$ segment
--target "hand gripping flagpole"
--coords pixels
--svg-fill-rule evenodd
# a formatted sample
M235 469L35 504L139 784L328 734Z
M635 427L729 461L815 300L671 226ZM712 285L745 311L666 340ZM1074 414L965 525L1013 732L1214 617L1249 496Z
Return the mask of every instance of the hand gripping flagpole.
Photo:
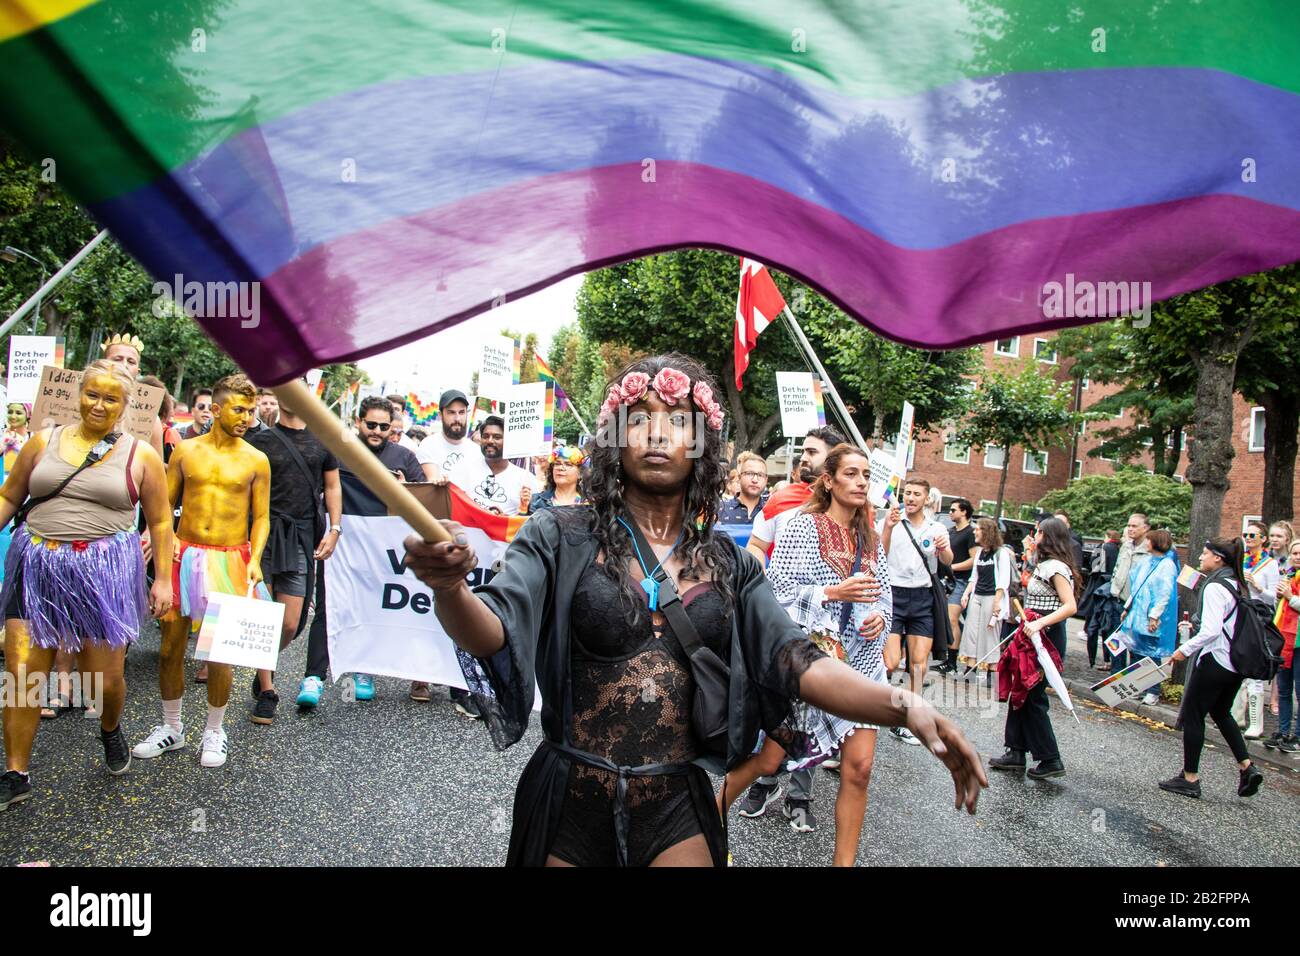
M303 419L311 433L371 491L384 502L392 513L404 518L421 537L430 542L450 542L450 535L438 520L383 466L378 457L365 447L348 426L330 413L318 397L298 378L271 389L281 403Z

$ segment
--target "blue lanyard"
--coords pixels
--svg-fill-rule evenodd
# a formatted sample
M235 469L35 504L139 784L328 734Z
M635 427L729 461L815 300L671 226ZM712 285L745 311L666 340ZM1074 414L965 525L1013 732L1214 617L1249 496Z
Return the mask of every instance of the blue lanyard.
M682 540L685 530L684 525L673 545L663 559L657 562L653 570L648 568L646 561L640 551L636 535L622 518L615 519L628 531L636 556L645 576L641 582L641 587L647 592L649 608L652 612L657 610L658 600L659 582L652 576L662 568L663 560L667 560Z

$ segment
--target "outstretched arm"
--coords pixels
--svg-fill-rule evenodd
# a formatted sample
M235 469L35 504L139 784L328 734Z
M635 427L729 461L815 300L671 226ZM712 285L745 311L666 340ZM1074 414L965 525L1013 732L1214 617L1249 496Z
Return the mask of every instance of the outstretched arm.
M868 679L845 664L824 657L810 665L800 680L799 693L804 700L818 708L856 722L879 724L883 726L906 726L950 770L955 786L955 808L965 807L969 813L974 814L980 790L989 784L978 753L954 723L916 694Z

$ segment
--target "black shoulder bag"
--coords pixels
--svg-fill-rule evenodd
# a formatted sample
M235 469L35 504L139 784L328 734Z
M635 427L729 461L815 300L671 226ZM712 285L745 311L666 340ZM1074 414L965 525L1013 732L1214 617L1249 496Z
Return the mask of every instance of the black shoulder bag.
M309 489L314 489L316 484L316 477L311 472L305 460L292 441L285 436L280 428L276 426L270 426L268 430L280 441L302 473ZM315 501L314 518L317 531L321 531L326 519L319 495L315 495ZM320 534L314 534L313 546L319 541Z
M676 587L661 564L652 575L659 585L658 609L663 612L675 636L688 657L695 686L692 713L692 728L707 753L725 756L727 752L730 673L728 665L703 643L683 607ZM653 551L635 520L628 514L625 524L631 530L642 553L652 555Z
M108 455L116 441L121 437L120 433L110 433L93 446L82 463L50 493L34 498L29 498L16 513L12 523L15 532L25 521L30 512L37 506L55 498L62 493L75 477ZM48 444L46 450L50 450Z
M929 574L932 597L935 637L932 643L932 659L946 661L948 650L955 642L947 609L947 598L946 593L935 572L930 570L926 555L917 542L910 528L910 523L904 516L899 522L906 532Z

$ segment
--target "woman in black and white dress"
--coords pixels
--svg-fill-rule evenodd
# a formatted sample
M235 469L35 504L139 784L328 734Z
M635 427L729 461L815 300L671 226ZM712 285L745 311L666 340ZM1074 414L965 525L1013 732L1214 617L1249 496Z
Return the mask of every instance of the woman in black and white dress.
M1060 518L1049 518L1042 521L1035 536L1036 563L1025 590L1025 608L1037 612L1039 616L1023 625L1027 635L1039 633L1054 645L1063 661L1066 653L1066 623L1076 612L1081 576L1075 564L1075 551L1066 525ZM1028 694L1023 705L1018 708L1008 708L1005 730L1005 754L989 761L993 769L1025 773L1027 752L1040 762L1027 775L1035 779L1064 776L1065 770L1050 722L1046 680L1040 680Z
M967 667L976 667L990 673L996 669L998 661L994 652L1001 640L1002 622L1010 620L1008 595L1012 570L1011 551L1004 546L996 521L981 517L975 526L976 547L972 553L974 571L961 599L961 605L966 614L958 660Z

